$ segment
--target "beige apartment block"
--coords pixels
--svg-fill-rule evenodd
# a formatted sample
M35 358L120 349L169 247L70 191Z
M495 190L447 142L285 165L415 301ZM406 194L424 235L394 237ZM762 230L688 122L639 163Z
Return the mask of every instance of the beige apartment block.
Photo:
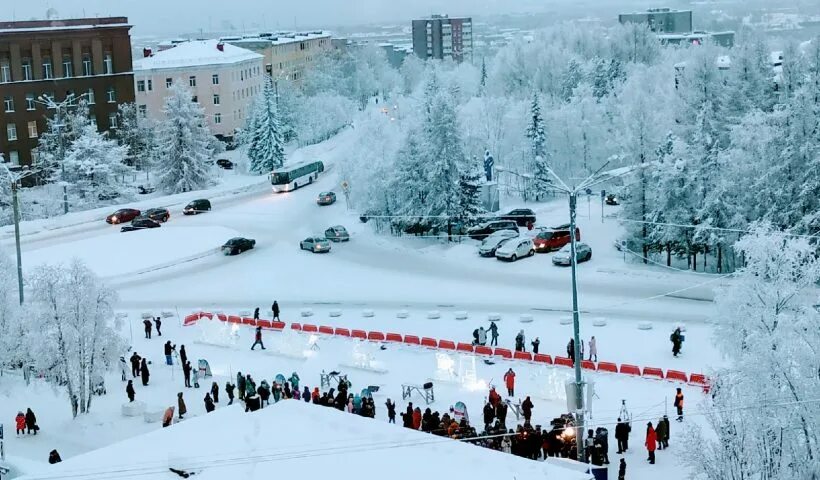
M254 98L263 89L264 70L264 55L217 40L208 40L180 42L171 48L154 53L146 48L144 58L134 61L135 101L140 114L151 119L160 120L164 118L163 107L171 85L182 83L192 91L192 101L198 102L204 109L208 127L215 136L226 141L232 140L237 130L245 125Z
M295 84L301 83L306 70L323 54L331 50L331 34L323 31L309 31L311 32L283 33L263 33L258 35L241 37L222 37L223 42L253 51L264 56L265 71L275 80L286 79Z

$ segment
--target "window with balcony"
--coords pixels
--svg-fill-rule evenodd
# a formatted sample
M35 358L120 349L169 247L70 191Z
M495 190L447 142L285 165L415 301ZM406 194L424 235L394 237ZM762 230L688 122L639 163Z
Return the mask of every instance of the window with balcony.
M137 83L137 92L145 92L145 81L143 80L138 80Z
M23 80L29 81L33 79L31 59L29 58L23 58L21 61L22 70L23 74Z
M70 55L63 55L62 65L63 69L63 78L73 77L73 66L72 61Z
M93 74L91 55L87 53L84 53L82 59L83 76L92 76Z
M9 62L6 58L0 61L0 83L7 83L12 81L11 71Z
M11 123L7 124L7 140L10 141L16 141L18 137L17 138L17 133L16 124L14 123Z
M15 111L14 108L14 101L12 97L10 96L5 96L4 99L4 110L6 113L10 113Z
M212 77L212 84L215 85L219 85L219 75L217 74L213 74Z
M25 98L26 102L26 109L27 111L31 111L35 110L35 95L32 93L28 93Z
M218 94L214 94L213 97L213 104L216 105L220 105L220 95Z
M196 76L190 76L189 79L189 86L192 87L196 87L197 83L196 82Z
M27 124L28 134L29 139L34 139L38 138L38 132L37 125L36 121L29 121Z
M215 113L214 116L214 123L217 124L221 124L222 122L222 117L221 113Z
M171 88L173 84L173 79L171 78L166 78L165 83L166 84L166 88Z
M117 129L118 127L118 118L116 113L111 113L108 115L109 129Z
M107 102L110 103L116 103L116 92L113 86L107 88Z
M87 102L89 105L93 105L96 103L94 90L91 88L89 88L86 93L86 98Z
M112 55L109 51L104 54L103 67L104 71L102 72L105 74L110 75L114 73L113 64L113 60Z
M43 75L43 79L53 79L53 72L52 61L50 56L44 56L42 62Z

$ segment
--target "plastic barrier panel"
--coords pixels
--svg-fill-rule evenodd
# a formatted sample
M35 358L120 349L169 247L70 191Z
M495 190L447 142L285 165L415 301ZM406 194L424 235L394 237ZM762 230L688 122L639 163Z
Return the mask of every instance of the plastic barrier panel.
M491 356L493 353L492 348L485 346L478 345L480 346L475 346L474 351L474 352L479 355L484 355Z
M308 324L303 324L302 327L302 331L306 333L316 333L318 332L318 328L316 325Z
M669 380L684 382L684 383L688 381L686 373L676 370L667 370L666 375L666 379Z
M257 326L262 328L265 329L271 329L272 327L271 322L267 320L263 320L261 319L257 321Z
M336 327L334 332L336 336L337 335L346 337L350 337L351 335L349 330L345 328L340 328Z
M191 325L196 324L200 317L199 313L193 313L195 314L190 314L184 317L184 325L187 326Z
M554 358L554 365L559 366L573 367L574 366L573 362L570 358L562 357L558 356Z
M278 321L272 321L271 324L271 328L275 329L276 330L283 330L286 328L286 324L284 322Z
M636 365L625 364L621 364L620 368L619 373L624 374L640 376L641 374L639 367L635 366Z
M241 317L233 315L227 317L227 321L230 323L239 324L243 323Z
M691 374L689 379L689 383L700 385L708 385L709 383L705 375L693 373L694 374Z
M456 350L462 352L467 352L472 353L473 351L473 345L465 343L459 342L456 347Z
M534 354L533 356L533 360L538 363L550 364L551 366L552 362L553 364L551 356L546 354L542 354L538 353L540 354Z
M255 319L248 317L243 317L242 320L242 324L247 325L253 326L257 326L257 322Z
M495 348L494 351L494 356L498 356L507 359L512 359L512 353L509 349L501 348Z
M405 335L404 339L404 343L410 345L420 345L420 340L418 336L412 335Z
M364 330L360 330L354 329L355 330L351 330L351 337L354 338L361 339L365 339L367 338L367 334Z
M399 343L403 342L403 338L402 335L395 333L387 333L385 339L386 337L386 341L393 342L399 342Z
M318 328L319 333L329 335L333 335L334 331L333 327L327 326L319 326L319 330Z
M438 346L436 339L428 337L422 337L421 340L421 345L425 347L432 348L437 348Z
M513 358L517 360L521 360L532 361L532 355L530 352L516 351L515 350Z
M456 347L455 342L447 340L439 340L438 348L444 350L455 350Z
M213 314L209 312L201 312L200 316L202 317L206 317L209 319L213 319Z
M223 313L216 314L216 315L219 321L227 321L228 319L227 315L224 314L224 313Z
M663 379L664 377L663 370L659 368L651 367L644 367L643 372L643 377L650 377L654 378Z
M291 329L297 331L301 331L302 329L302 328L301 324L297 323L292 323L291 325Z
M368 331L367 339L371 341L385 341L385 337L384 333L375 331L370 331L369 333Z
M597 370L595 363L589 360L582 360L582 367L583 369L592 370Z
M598 371L601 372L601 371L613 373L618 373L618 367L615 363L609 362L599 362L598 365Z

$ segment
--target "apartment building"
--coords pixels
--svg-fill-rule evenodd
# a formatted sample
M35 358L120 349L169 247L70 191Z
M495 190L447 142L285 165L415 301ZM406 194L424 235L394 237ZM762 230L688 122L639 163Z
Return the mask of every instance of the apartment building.
M693 31L692 14L692 10L676 10L668 8L651 8L644 12L640 12L620 14L618 19L620 23L637 23L646 24L652 32L662 34L687 33Z
M323 31L309 31L311 32L262 33L258 35L242 37L222 37L222 42L253 51L264 56L264 63L265 71L275 79L286 79L296 84L300 84L307 69L318 60L321 55L331 50L331 34Z
M236 130L244 126L249 115L254 97L262 91L264 75L263 55L215 39L177 42L173 46L155 53L145 48L144 58L134 61L134 82L138 112L143 116L156 120L164 119L163 106L169 90L174 84L181 83L192 91L192 101L199 103L204 109L208 128L218 138L225 141L233 140Z
M412 20L412 29L413 51L420 59L450 59L459 63L465 60L471 61L473 49L472 22L471 17L451 18L446 15L434 15L429 18Z
M82 97L89 103L90 116L101 131L116 128L118 104L134 101L130 28L127 17L107 17L38 21L0 22L0 93L3 103L0 109L0 150L6 162L16 165L30 165L36 158L39 135L46 129L46 119L53 114L38 100L45 95L59 103Z

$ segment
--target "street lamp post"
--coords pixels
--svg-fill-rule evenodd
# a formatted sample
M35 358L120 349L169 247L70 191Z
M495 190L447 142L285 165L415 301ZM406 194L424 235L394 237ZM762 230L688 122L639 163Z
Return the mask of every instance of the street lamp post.
M11 183L12 200L13 210L13 219L14 223L17 269L19 302L22 306L24 302L23 277L21 252L20 237L20 228L19 224L20 220L18 192L20 180L36 173L24 166L20 172L13 172L4 164L0 164L6 172L6 176Z

